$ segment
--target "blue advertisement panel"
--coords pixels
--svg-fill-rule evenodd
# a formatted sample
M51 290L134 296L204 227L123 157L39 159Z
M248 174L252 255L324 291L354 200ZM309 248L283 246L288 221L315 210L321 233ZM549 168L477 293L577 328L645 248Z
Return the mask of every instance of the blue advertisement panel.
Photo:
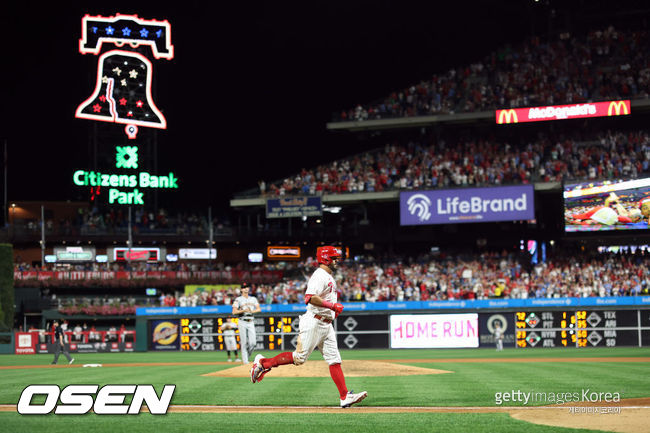
M180 325L179 319L169 319L165 320L153 320L149 321L149 350L162 351L169 351L180 350L179 323Z
M446 190L410 191L400 193L400 225L456 224L465 223L528 220L534 219L534 189L533 185L484 188L475 188Z
M309 216L322 216L322 201L320 196L306 196L304 197L288 197L268 199L266 205L266 218L283 218Z
M637 306L650 308L650 296L623 296L620 297L553 298L505 299L471 300L410 301L398 302L361 302L343 303L345 309L343 314L354 312L396 311L419 310L459 310L466 309L470 310L487 308L498 309L552 307L588 307ZM150 307L136 309L136 316L203 315L227 315L232 313L232 306L226 305L216 306L178 307ZM292 313L301 314L306 311L306 306L302 304L262 304L261 313Z

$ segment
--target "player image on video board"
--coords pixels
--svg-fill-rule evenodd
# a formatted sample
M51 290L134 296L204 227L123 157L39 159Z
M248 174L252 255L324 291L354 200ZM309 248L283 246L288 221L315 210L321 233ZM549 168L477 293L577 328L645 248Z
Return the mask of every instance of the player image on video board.
M645 179L605 181L594 181L568 185L564 185L564 216L566 232L630 230L648 229L648 222L650 215L650 177Z

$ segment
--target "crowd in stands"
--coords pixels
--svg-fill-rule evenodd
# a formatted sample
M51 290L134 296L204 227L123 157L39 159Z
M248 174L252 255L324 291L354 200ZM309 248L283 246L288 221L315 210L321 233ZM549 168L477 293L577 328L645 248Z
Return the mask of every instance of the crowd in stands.
M87 208L83 207L78 208L76 217L58 219L46 218L44 226L47 233L57 233L65 235L82 235L128 233L128 209L113 206L101 208L97 206ZM167 210L162 208L155 211L140 207L134 207L132 212L131 229L134 235L141 233L183 235L208 235L209 229L207 210L204 214L196 212L181 211L170 214ZM213 232L217 234L231 230L231 223L227 216L213 218ZM21 228L29 232L40 233L41 229L40 221L35 219L23 221L17 221Z
M180 235L189 234L208 234L208 226L207 209L205 215L194 212L179 211L171 216L167 210L161 208L156 212L139 207L135 207L132 216L132 230L136 233L141 233L169 232ZM128 229L128 211L121 208L111 207L101 210L97 206L87 209L80 209L77 219L73 224L81 229L81 234L90 234L94 231L116 231ZM213 229L218 230L230 225L229 221L213 218Z
M118 329L115 325L97 328L94 324L89 325L85 322L70 322L65 319L61 321L61 327L67 343L85 343L102 342L121 342L134 340L133 329L128 329L123 322ZM45 343L48 338L45 332L52 332L52 324L47 323L44 329L39 329L32 327L23 331L28 332L39 331L39 343Z
M23 262L19 256L17 261L14 265L14 271L22 272L37 271L82 271L105 272L133 271L134 272L162 271L185 272L226 271L260 271L264 270L271 271L277 270L288 271L300 267L297 263L281 261L275 262L251 263L239 263L235 265L227 264L223 262L209 262L205 260L196 261L158 262L144 262L140 261L126 262L113 262L109 263L87 262L58 264L46 263L42 266Z
M344 264L336 271L340 299L344 302L413 301L460 299L588 297L593 296L634 296L650 294L650 257L646 255L600 255L581 258L566 256L530 267L522 263L522 258L511 254L486 253L476 256L461 256L418 260L408 263L401 261L386 263L370 262L366 263ZM302 278L286 279L274 285L253 285L252 295L257 297L261 304L302 303L309 275L306 268ZM162 306L230 305L238 293L236 288L225 291L202 292L190 295L175 296L168 294L159 300Z
M273 183L259 182L259 192L266 196L280 196L302 194L331 194L380 191L400 189L426 189L465 186L485 186L505 184L572 180L636 178L650 171L650 130L618 131L575 131L567 134L540 132L534 140L517 138L518 142L494 137L455 137L451 140L436 138L429 134L420 135L401 142L392 142L379 149L317 167Z
M547 41L535 36L519 46L508 45L489 54L481 60L471 64L452 68L446 72L433 74L430 78L395 92L376 102L345 110L336 115L335 120L344 121L432 115L442 113L474 112L503 108L568 104L599 100L647 98L650 90L650 62L645 54L650 48L650 42L647 31L620 31L611 26L603 30L593 31L585 35L562 33Z
M335 272L340 300L344 302L416 301L439 300L514 298L520 299L533 298L635 296L650 295L650 255L643 250L635 254L623 253L603 253L591 255L558 254L549 260L532 265L528 255L503 252L450 255L424 255L416 258L404 259L385 258L381 260L369 258L359 261L344 261ZM164 292L149 297L119 296L52 298L62 312L89 310L91 314L107 314L101 308L114 314L129 314L138 306L155 306L178 307L210 305L231 305L240 292L236 284L221 290L203 290L187 293L181 288ZM307 281L317 264L311 259L300 263L292 274L273 284L252 284L251 295L257 297L261 304L303 304Z

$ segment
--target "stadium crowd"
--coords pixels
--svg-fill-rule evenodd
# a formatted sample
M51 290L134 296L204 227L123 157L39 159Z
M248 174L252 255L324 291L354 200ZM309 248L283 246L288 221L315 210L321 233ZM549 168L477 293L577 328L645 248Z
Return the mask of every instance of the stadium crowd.
M240 263L232 265L221 262L215 262L211 263L205 260L198 261L156 262L142 262L144 261L102 263L96 262L85 262L58 264L46 263L42 266L25 262L18 256L17 261L14 265L14 272L45 271L54 271L58 270L71 271L116 272L124 271L141 272L157 272L161 271L188 272L227 271L228 272L274 270L280 270L285 271L294 269L298 267L296 263L282 261L278 262L258 263Z
M100 207L95 205L91 207L78 207L76 217L61 218L57 220L46 217L44 226L46 234L77 235L83 236L98 234L125 234L128 230L128 210L116 207ZM142 207L135 207L132 215L131 228L134 234L206 235L209 233L207 210L204 215L196 212L180 211L171 214L165 209L161 208L156 211ZM28 219L15 222L22 230L35 233L41 233L40 219ZM231 224L227 216L213 218L213 227L214 233L228 232L231 228Z
M399 189L423 189L465 186L484 186L517 183L544 182L571 180L635 178L650 171L650 130L600 131L592 132L576 131L568 135L561 133L539 133L534 141L522 139L517 143L494 137L455 138L451 141L436 138L429 134L412 137L406 142L392 142L379 149L302 171L294 176L268 184L262 180L259 185L259 193L265 196L278 196L308 194L371 192Z
M343 302L418 301L437 300L516 298L520 299L533 298L635 296L650 294L650 255L643 250L635 254L621 253L603 253L591 255L556 255L545 262L531 264L529 255L503 252L450 255L426 255L409 259L383 258L377 261L371 257L360 261L344 261L334 275L338 283L339 299ZM51 296L51 303L65 313L84 311L88 314L127 314L139 306L178 306L231 305L240 292L236 283L221 290L211 289L185 293L183 289L161 291L155 296L116 296L112 295L71 297ZM312 258L292 265L292 270L276 283L264 284L252 284L251 296L256 296L261 304L282 304L303 303L307 282L316 265Z
M547 42L536 36L517 47L505 46L489 54L483 59L472 64L453 68L446 72L433 74L431 78L392 93L387 97L376 102L345 110L335 115L334 121L355 121L396 117L406 117L450 113L482 111L492 109L579 103L598 100L647 98L650 90L650 63L644 54L650 47L647 31L620 31L611 26L603 30L592 31L583 36L562 33Z
M541 298L607 296L634 296L650 294L650 257L646 254L602 254L578 257L571 255L559 256L544 263L529 266L530 260L526 256L504 253L431 257L424 256L410 262L403 260L385 262L369 261L354 263L345 262L337 269L335 277L338 283L339 297L343 302L415 301L436 300L509 298ZM293 278L286 278L275 284L253 285L251 295L256 296L261 304L273 304L302 303L308 279L315 264L307 262L300 275ZM230 305L238 293L236 287L225 290L202 291L191 294L167 294L160 297L160 306Z

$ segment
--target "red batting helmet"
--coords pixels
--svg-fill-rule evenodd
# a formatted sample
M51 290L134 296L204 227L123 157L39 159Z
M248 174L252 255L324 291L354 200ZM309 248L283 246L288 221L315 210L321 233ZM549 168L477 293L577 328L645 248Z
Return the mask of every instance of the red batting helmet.
M319 264L330 265L332 261L332 259L336 258L341 259L339 258L343 258L339 249L333 246L326 246L317 248L317 260Z

